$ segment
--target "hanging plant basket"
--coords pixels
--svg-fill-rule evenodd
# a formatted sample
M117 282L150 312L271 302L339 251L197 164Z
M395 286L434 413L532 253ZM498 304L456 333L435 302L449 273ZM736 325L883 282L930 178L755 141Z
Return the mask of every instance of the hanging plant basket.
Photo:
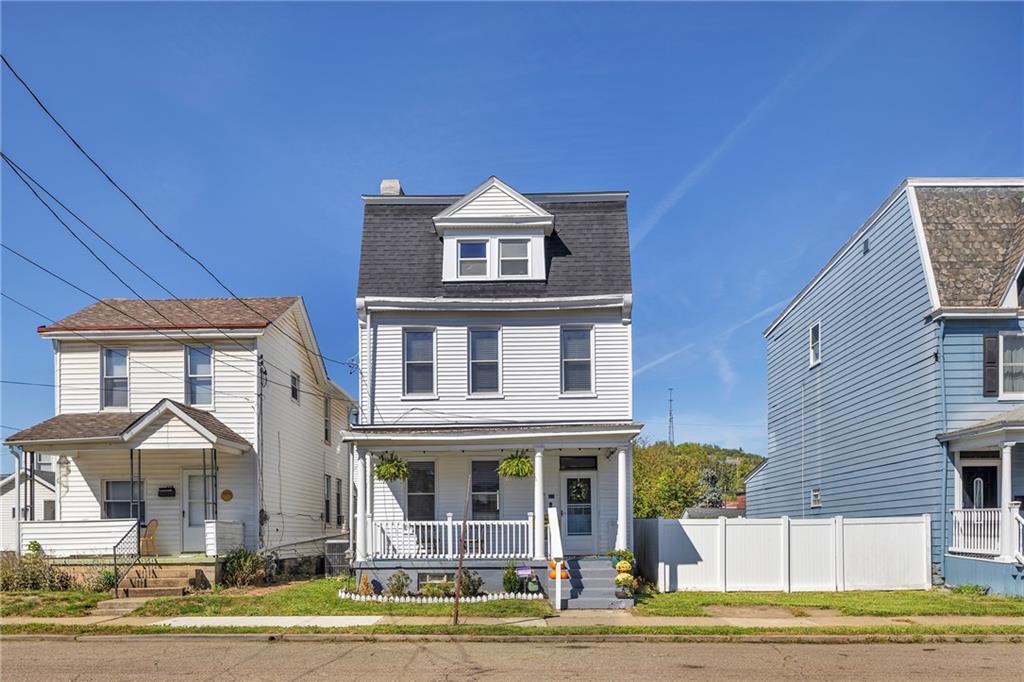
M374 476L378 479L384 481L407 480L409 477L409 466L407 462L392 455L382 457L382 459L374 466Z
M500 462L497 470L500 477L507 478L527 478L532 476L534 472L534 466L532 461L529 457L522 453L516 453L505 458Z

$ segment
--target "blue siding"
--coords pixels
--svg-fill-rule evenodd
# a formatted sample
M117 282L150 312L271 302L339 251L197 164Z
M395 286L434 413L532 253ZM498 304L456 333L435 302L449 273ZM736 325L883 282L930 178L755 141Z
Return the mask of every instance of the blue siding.
M861 239L870 239L870 249L865 255L859 243L842 256L768 337L768 464L747 482L749 516L861 516L933 514L934 562L941 562L942 475L945 455L935 436L940 431L938 341L938 325L925 321L931 305L905 193L872 222ZM814 320L821 323L822 364L808 367L807 329ZM809 508L809 493L820 486L824 505L818 509Z
M982 369L983 365L983 337L988 334L996 334L1002 331L1021 331L1021 323L1016 320L951 320L946 322L944 343L948 425L947 430L959 429L1022 405L1022 401L1002 401L995 397L983 397Z
M1017 565L986 560L946 555L944 573L946 584L950 586L981 585L990 587L992 593L1024 597L1024 567Z

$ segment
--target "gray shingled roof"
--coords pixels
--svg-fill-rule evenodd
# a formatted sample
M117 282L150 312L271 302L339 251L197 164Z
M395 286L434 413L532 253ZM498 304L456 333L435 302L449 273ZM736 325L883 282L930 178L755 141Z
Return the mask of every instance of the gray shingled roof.
M991 432L1009 428L1016 429L1024 428L1024 407L1019 407L955 430L939 434L938 439L942 442L965 436Z
M537 201L538 205L555 215L555 231L546 239L547 281L448 283L442 282L442 244L431 219L450 203L365 204L358 288L357 296L452 297L492 298L501 297L557 297L631 293L631 278L627 210L625 200L570 203Z
M996 307L1001 305L1003 295L1024 252L1024 187L988 186L923 186L916 189L922 224L926 237L941 307Z
M183 303L172 299L106 299L88 306L48 326L39 327L38 332L115 330L168 329L249 328L264 328L298 301L299 297L276 297L272 298L245 298L240 300L225 298L182 299Z

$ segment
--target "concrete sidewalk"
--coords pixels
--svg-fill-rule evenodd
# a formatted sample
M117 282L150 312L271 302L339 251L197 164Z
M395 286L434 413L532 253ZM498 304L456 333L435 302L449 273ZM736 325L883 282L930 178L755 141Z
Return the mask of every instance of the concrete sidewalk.
M628 611L614 610L594 610L564 611L550 618L521 618L470 617L462 619L463 623L473 625L508 625L530 628L586 627L592 626L653 627L716 627L773 628L802 627L809 628L924 625L931 626L1024 626L1024 617L964 616L903 616L899 617L845 616L829 611L810 612L804 616L795 616L782 609L755 612L738 609L732 612L723 609L719 614L702 617L672 617L636 615ZM225 627L310 627L341 628L380 625L447 625L452 621L447 617L397 616L309 616L200 616L172 617L93 616L40 618L32 617L11 617L0 620L2 624L44 623L49 624L118 626Z

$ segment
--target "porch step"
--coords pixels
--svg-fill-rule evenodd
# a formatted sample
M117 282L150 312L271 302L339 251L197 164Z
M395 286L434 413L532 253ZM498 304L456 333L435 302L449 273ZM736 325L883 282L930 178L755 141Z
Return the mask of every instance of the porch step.
M619 609L632 607L633 599L618 599L615 595L615 580L616 572L609 559L602 557L589 557L577 559L568 559L565 564L570 577L563 585L569 596L563 600L563 608L574 609ZM553 590L553 581L549 581L549 588Z
M633 599L618 599L613 596L611 598L583 597L567 600L563 600L563 608L570 609L622 609L631 608L634 604Z
M124 590L129 598L143 597L184 596L185 592L185 588L181 587L129 587Z
M149 598L115 598L98 602L90 615L101 616L118 616L127 615L147 602Z
M143 585L138 585L141 587L174 587L187 588L191 586L191 580L186 577L157 577L153 578L145 578Z

